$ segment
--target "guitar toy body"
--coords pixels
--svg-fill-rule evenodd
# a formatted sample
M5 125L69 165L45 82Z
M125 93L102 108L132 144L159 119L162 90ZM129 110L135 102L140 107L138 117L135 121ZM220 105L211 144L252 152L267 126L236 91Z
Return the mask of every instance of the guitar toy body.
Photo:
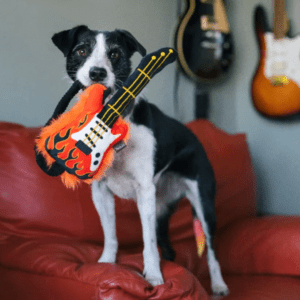
M252 82L252 97L255 108L262 114L269 117L285 117L300 113L300 35L293 38L286 36L287 26L278 26L280 31L271 32L267 30L266 17L263 8L259 6L255 12L255 26L260 49L260 61Z
M111 164L113 157L113 146L122 141L127 142L130 135L129 130L129 126L122 118L118 118L112 126L109 126L111 122L103 123L101 113L103 107L102 100L105 87L99 84L94 84L86 89L81 96L77 104L68 112L62 115L48 126L42 129L38 143L38 148L43 151L50 165L54 161L62 165L66 171L63 177L64 182L68 187L74 181L83 180L88 183L93 179L100 178Z
M186 10L177 29L175 39L175 46L178 52L179 63L185 74L197 82L204 83L212 83L227 71L231 65L233 54L233 44L230 29L225 10L222 0L186 0Z

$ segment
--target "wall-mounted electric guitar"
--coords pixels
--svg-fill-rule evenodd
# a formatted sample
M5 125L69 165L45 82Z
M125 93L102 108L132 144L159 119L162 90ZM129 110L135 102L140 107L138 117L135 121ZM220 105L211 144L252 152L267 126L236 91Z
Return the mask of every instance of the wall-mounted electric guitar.
M186 9L181 18L175 34L175 48L177 49L179 62L185 74L197 82L204 83L212 83L227 71L232 62L233 48L231 33L225 10L224 5L222 0L186 0Z
M274 0L273 33L268 29L265 11L260 5L255 9L255 28L260 50L260 58L258 66L252 82L252 97L255 108L262 114L269 117L285 117L300 113L300 35L292 38L286 36L288 29L288 20L286 16L285 5L285 0Z

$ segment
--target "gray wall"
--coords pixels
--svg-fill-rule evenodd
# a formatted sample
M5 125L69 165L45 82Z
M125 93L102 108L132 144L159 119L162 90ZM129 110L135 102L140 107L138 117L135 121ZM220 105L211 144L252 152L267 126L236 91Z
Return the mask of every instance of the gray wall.
M121 28L129 30L150 52L165 46L171 46L175 26L177 22L176 13L177 1L167 0L108 0L104 1L98 0L53 0L49 1L31 0L0 0L0 40L1 44L0 57L0 120L16 122L29 126L42 125L50 116L57 102L70 85L64 69L65 61L62 54L51 42L51 36L56 32L81 24L87 24L90 28L111 30ZM265 119L256 112L251 104L250 89L251 79L258 60L258 50L253 30L253 8L259 2L267 6L270 22L272 14L272 0L228 0L228 14L234 38L236 51L235 61L229 78L224 83L213 88L211 92L211 110L210 119L219 127L231 133L246 132L258 180L259 208L261 213L282 214L300 214L300 190L298 181L300 177L300 121L288 122L276 122ZM168 67L149 84L146 93L147 97L169 115L174 116L173 94L174 82L174 65ZM180 118L184 123L193 119L194 101L194 84L181 75L179 88ZM288 15L292 20L295 34L300 31L300 5L297 0L289 0L288 5ZM135 54L134 59L135 65L139 62L140 56Z
M6 121L18 122L28 126L35 126L42 125L51 115L55 106L69 85L69 81L66 77L65 66L65 60L62 53L52 43L51 38L54 33L82 24L88 25L91 29L112 30L117 28L129 30L146 48L150 52L171 44L173 28L176 20L176 10L172 0L153 0L149 1L131 0L87 0L83 1L77 0L53 0L49 1L31 0L0 0L0 79L1 85L0 100L1 104L0 119ZM165 111L173 115L173 104L172 100L173 82L175 64L167 68L153 79L146 89L146 96L151 99ZM135 66L142 58L136 53L134 57Z
M300 215L300 186L299 182L300 174L300 119L288 122L269 120L259 115L252 105L250 91L252 77L255 71L259 56L257 43L253 27L253 15L254 7L260 3L267 8L269 25L272 26L272 0L235 1L231 0L228 13L235 42L236 52L235 62L232 75L225 84L214 89L212 93L212 101L211 120L218 126L229 132L246 132L252 155L258 181L259 207L260 212L270 214L283 214ZM292 34L300 33L300 4L298 0L289 0L287 4L287 11L292 27Z

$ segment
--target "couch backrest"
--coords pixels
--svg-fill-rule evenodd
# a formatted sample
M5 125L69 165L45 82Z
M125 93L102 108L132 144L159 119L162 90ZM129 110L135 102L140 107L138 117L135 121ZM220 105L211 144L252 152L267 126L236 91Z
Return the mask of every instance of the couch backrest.
M29 236L58 235L77 238L94 242L103 242L103 235L99 219L92 202L89 185L83 184L75 190L67 189L58 177L54 178L43 173L36 164L33 148L34 140L39 132L39 128L27 128L20 125L1 122L0 128L0 235L11 234ZM216 201L218 229L237 219L246 217L255 213L255 185L250 156L244 134L230 135L218 129L208 121L198 120L187 125L198 137L202 142L212 163L217 182L217 197ZM135 202L117 199L116 203L117 223L117 234L121 245L141 243L142 237L140 221ZM179 223L184 221L178 219L185 215L187 224L192 228L190 209L186 204L181 207L189 213L179 213L173 218L171 228L176 228Z
M214 170L217 186L216 204L217 220L217 227L220 228L238 219L254 216L256 213L256 183L254 171L248 146L245 134L229 134L219 129L207 120L198 120L186 125L196 135L203 145Z

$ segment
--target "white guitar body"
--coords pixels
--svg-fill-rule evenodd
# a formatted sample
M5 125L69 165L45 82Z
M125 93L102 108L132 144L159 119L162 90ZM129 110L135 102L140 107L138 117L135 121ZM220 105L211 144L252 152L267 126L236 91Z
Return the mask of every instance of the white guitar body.
M266 49L264 74L266 78L270 79L271 81L276 77L281 77L283 81L287 80L291 80L295 82L300 88L300 36L292 38L285 37L281 39L275 39L273 33L268 33L264 34Z
M255 30L257 37L260 53L260 59L252 81L251 93L254 106L258 112L267 117L278 118L286 118L300 113L300 35L292 38L287 36L288 28L288 21L285 9L285 0L274 0L273 27L273 32L271 32L267 23L266 13L263 7L259 5L256 7L254 17Z
M111 133L111 129L104 123L95 115L87 125L81 130L71 135L71 138L76 141L80 141L86 145L90 150L91 157L91 161L90 170L95 171L98 167L102 161L103 155L111 144L121 135L119 134L115 135Z

